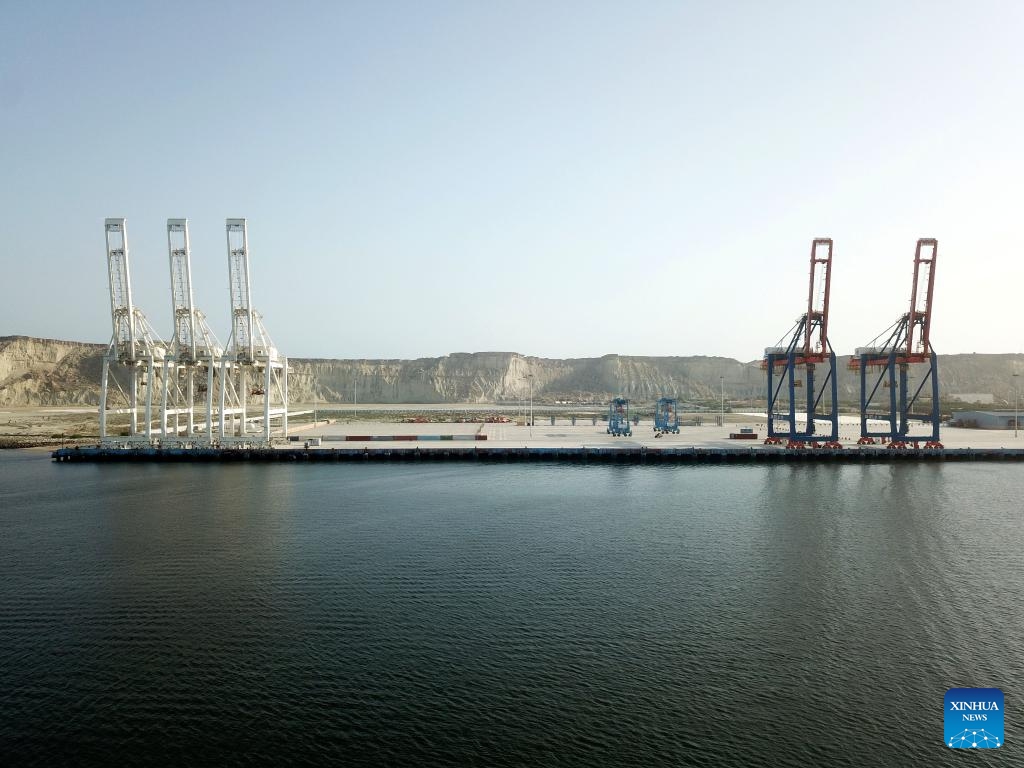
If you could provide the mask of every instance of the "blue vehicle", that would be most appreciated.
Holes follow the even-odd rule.
[[[677,404],[677,400],[673,398],[662,397],[657,402],[654,415],[654,430],[657,432],[679,434],[679,422]]]
[[[609,412],[607,433],[616,436],[631,436],[632,433],[629,421],[629,401],[624,398],[616,398],[611,401],[609,408]]]

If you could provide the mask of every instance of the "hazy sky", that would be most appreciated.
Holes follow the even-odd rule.
[[[189,217],[196,299],[223,342],[230,331],[224,218],[248,217],[255,303],[278,346],[290,357],[415,357],[491,349],[555,357],[708,354],[753,360],[784,334],[804,309],[810,242],[816,235],[835,238],[831,330],[839,354],[867,343],[908,309],[914,244],[919,236],[939,238],[933,343],[938,352],[1022,352],[1024,263],[1020,233],[1024,200],[1024,4],[1013,2],[618,2],[104,3],[7,2],[0,27],[1,335],[18,334],[104,342],[110,338],[103,218],[127,216],[136,302],[163,336],[171,333],[165,219]]]

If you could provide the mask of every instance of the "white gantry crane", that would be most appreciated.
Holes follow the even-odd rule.
[[[269,445],[271,440],[271,419],[281,419],[282,434],[287,435],[288,373],[287,360],[278,353],[264,327],[260,316],[252,307],[246,219],[227,219],[226,223],[232,326],[227,348],[222,360],[220,390],[220,439],[223,444],[252,445]],[[249,415],[250,400],[254,410],[262,399],[262,430],[250,432],[250,421],[260,420]]]
[[[205,315],[194,306],[190,259],[190,243],[187,219],[167,219],[167,232],[174,330],[168,355],[165,359],[161,428],[164,441],[192,444],[213,444],[214,413],[213,402],[217,391],[214,384],[215,373],[224,351],[206,322]],[[201,427],[196,424],[196,403],[203,404]],[[185,419],[183,436],[181,420],[182,415]]]
[[[143,441],[150,443],[153,438],[153,394],[157,384],[158,367],[163,365],[166,349],[150,326],[142,311],[133,305],[131,287],[126,222],[125,218],[107,218],[105,228],[111,313],[113,332],[108,350],[103,360],[99,413],[101,444],[136,444]],[[129,415],[128,434],[112,437],[107,434],[107,409],[114,413]],[[111,365],[127,369],[127,393],[111,372]],[[127,408],[111,408],[111,382],[116,387]],[[139,419],[139,407],[140,393],[144,390],[145,407],[142,424]]]

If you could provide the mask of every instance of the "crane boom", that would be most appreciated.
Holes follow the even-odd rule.
[[[906,338],[906,354],[908,359],[918,356],[927,355],[930,351],[930,331],[937,252],[937,240],[933,238],[922,238],[917,241],[914,265],[914,273]],[[915,349],[914,336],[916,327],[921,328]]]
[[[810,257],[810,269],[807,313],[805,317],[804,346],[803,350],[805,358],[814,354],[822,355],[828,352],[828,338],[827,334],[828,322],[833,241],[829,238],[818,238],[813,241]],[[816,344],[812,344],[815,327],[818,331]]]
[[[196,332],[196,315],[193,297],[190,262],[190,243],[187,219],[167,219],[167,230],[174,330],[172,342],[177,362],[194,363],[197,355]]]
[[[126,218],[106,218],[105,228],[109,285],[113,333],[112,344],[116,349],[118,362],[129,363],[134,362],[138,359],[137,331],[135,323],[135,313],[132,299],[126,226]]]
[[[232,315],[232,351],[236,360],[251,365],[255,360],[254,335],[254,314],[251,301],[247,231],[246,219],[242,218],[226,219],[230,294]]]

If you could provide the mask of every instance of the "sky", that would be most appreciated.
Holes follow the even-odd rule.
[[[1024,3],[958,2],[530,2],[56,3],[7,3],[0,31],[0,275],[0,333],[106,343],[111,335],[103,219],[126,217],[135,301],[163,337],[172,334],[166,219],[189,218],[195,299],[223,343],[231,330],[224,219],[248,219],[253,301],[281,352],[292,357],[411,358],[496,350],[548,357],[628,355],[718,355],[753,361],[783,337],[806,307],[809,248],[814,237],[834,238],[830,340],[838,354],[866,344],[908,310],[915,243],[920,236],[939,239],[931,342],[939,353],[1024,351],[1019,293],[1024,273],[1019,225],[1024,199]]]

